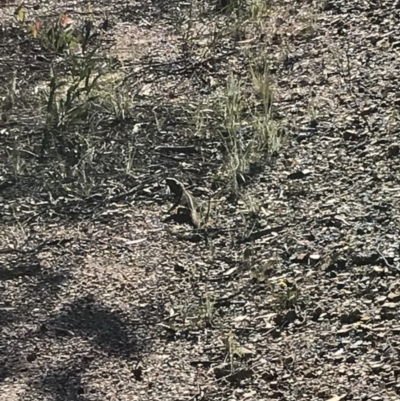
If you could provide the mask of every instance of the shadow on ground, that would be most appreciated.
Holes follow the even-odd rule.
[[[57,272],[46,273],[40,269],[25,274],[16,268],[0,281],[0,287],[6,288],[6,284],[20,286],[23,290],[14,296],[9,292],[3,292],[2,303],[5,306],[0,309],[0,383],[11,377],[18,377],[22,372],[31,371],[32,384],[36,385],[38,380],[44,381],[38,386],[52,392],[56,400],[70,400],[79,399],[79,376],[98,355],[112,357],[132,363],[138,363],[142,357],[151,347],[152,340],[148,333],[160,317],[156,314],[163,309],[155,302],[143,308],[131,309],[128,313],[110,308],[96,301],[95,297],[90,295],[79,297],[57,309],[57,302],[60,298],[60,290],[68,283],[69,275],[61,269]],[[54,368],[46,366],[51,354]]]

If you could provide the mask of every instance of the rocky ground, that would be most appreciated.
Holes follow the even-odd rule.
[[[239,10],[221,11],[218,3],[195,2],[120,2],[88,5],[68,1],[56,5],[36,3],[26,6],[29,17],[67,12],[77,23],[90,15],[95,26],[93,41],[112,62],[114,74],[122,74],[130,102],[123,119],[107,115],[87,119],[94,125],[93,146],[85,149],[73,163],[71,175],[59,173],[65,153],[39,155],[43,128],[35,118],[35,89],[50,79],[50,65],[67,63],[44,49],[22,29],[11,6],[0,8],[0,85],[7,89],[14,80],[16,101],[8,108],[2,92],[4,118],[0,124],[0,400],[288,400],[400,400],[399,322],[400,288],[399,237],[400,183],[399,94],[400,2],[392,0],[371,1],[278,2],[238,27]],[[249,59],[267,65],[274,92],[271,115],[280,145],[234,177],[234,190],[224,169],[228,147],[224,145],[223,123],[212,113],[222,99],[230,77],[243,80],[246,94]],[[206,225],[198,229],[167,218],[171,202],[166,190],[165,177],[178,178],[197,199],[212,205]],[[93,150],[90,177],[94,177],[89,192],[77,191],[83,175],[74,175],[89,148]],[[76,142],[62,142],[63,149],[75,149]],[[243,130],[250,128],[243,116]]]

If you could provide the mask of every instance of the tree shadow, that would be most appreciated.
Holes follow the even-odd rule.
[[[138,357],[140,353],[145,347],[137,333],[137,328],[146,324],[146,312],[142,313],[142,316],[135,316],[134,320],[137,324],[130,321],[128,316],[123,316],[118,312],[109,310],[108,308],[98,304],[92,296],[87,296],[79,299],[70,304],[66,305],[57,315],[50,317],[46,323],[42,326],[42,330],[47,331],[58,337],[61,336],[78,336],[84,338],[98,347],[115,356],[127,358]]]
[[[50,393],[54,401],[63,401],[67,400],[72,401],[77,401],[84,400],[84,388],[81,384],[81,376],[83,372],[81,368],[74,366],[67,369],[60,367],[52,371],[49,371],[40,384],[39,392],[44,393]]]
[[[160,318],[163,308],[155,301],[142,308],[132,309],[128,312],[112,309],[97,302],[93,296],[81,297],[70,303],[64,304],[61,310],[54,311],[59,302],[59,292],[66,287],[71,276],[68,265],[54,264],[53,268],[40,266],[39,260],[31,255],[19,255],[1,266],[0,290],[4,289],[0,304],[0,383],[8,378],[16,376],[30,368],[29,359],[33,341],[37,347],[47,347],[51,344],[64,347],[63,343],[69,338],[82,338],[93,346],[87,351],[92,354],[97,349],[117,358],[138,361],[151,345],[148,333]],[[29,267],[36,260],[35,269]]]
[[[159,316],[154,314],[157,304],[133,311],[132,315],[126,315],[97,303],[93,297],[87,296],[78,299],[71,303],[64,305],[63,309],[49,318],[35,329],[18,338],[11,338],[2,339],[0,346],[0,383],[10,377],[16,377],[20,375],[29,376],[29,382],[41,393],[51,392],[55,400],[79,400],[84,399],[84,388],[81,384],[80,377],[95,358],[98,352],[120,359],[139,363],[145,353],[151,349],[151,340],[148,335]],[[50,344],[61,347],[61,352],[50,351],[46,358],[56,365],[55,370],[46,366],[47,373],[43,380],[40,374],[42,362],[35,366],[36,360]],[[93,346],[84,350],[83,354],[75,355],[68,349],[68,341],[74,338],[82,338]],[[1,315],[1,321],[6,324],[13,321],[16,317],[10,311]],[[61,368],[60,363],[69,365]],[[36,346],[32,352],[32,343]]]
[[[62,267],[55,265],[54,269],[47,269],[42,266],[34,251],[21,254],[2,255],[0,262],[0,291],[1,295],[0,300],[0,382],[11,376],[26,369],[27,355],[27,349],[30,342],[30,338],[35,336],[35,329],[38,315],[52,309],[58,293],[69,277],[69,273]]]
[[[39,275],[42,269],[40,263],[35,255],[23,255],[25,256],[10,257],[6,264],[0,267],[0,282],[3,281],[12,280],[25,277],[26,276],[34,276]]]

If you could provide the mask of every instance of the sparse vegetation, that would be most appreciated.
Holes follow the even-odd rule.
[[[382,0],[372,6],[358,0],[351,7],[343,1],[231,0],[86,4],[32,1],[27,3],[0,2],[0,328],[0,394],[11,400],[179,399],[214,400],[314,399],[319,400],[397,399],[396,364],[386,343],[396,346],[396,328],[385,324],[396,319],[398,246],[396,181],[394,171],[399,170],[397,74],[382,67],[391,64],[390,53],[397,54],[396,24],[387,22],[397,14]]]

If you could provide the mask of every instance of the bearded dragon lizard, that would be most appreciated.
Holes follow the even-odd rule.
[[[171,191],[175,196],[175,200],[174,204],[167,213],[170,213],[179,206],[182,206],[178,210],[178,215],[186,214],[190,217],[190,222],[195,228],[199,228],[200,224],[200,220],[199,211],[200,205],[198,200],[192,195],[188,192],[182,183],[177,180],[173,178],[166,178],[166,183]]]

